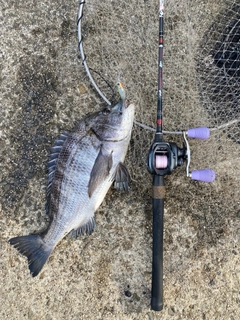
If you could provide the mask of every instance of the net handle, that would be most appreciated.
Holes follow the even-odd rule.
[[[79,5],[78,18],[77,24],[78,30],[79,51],[80,51],[82,62],[84,66],[88,76],[91,82],[95,89],[104,101],[110,106],[111,106],[111,103],[105,96],[98,87],[93,78],[91,74],[88,66],[86,61],[86,57],[83,50],[83,43],[82,45],[83,40],[81,30],[81,23],[83,15],[83,7],[85,3],[85,1],[83,0],[84,1],[80,1]]]

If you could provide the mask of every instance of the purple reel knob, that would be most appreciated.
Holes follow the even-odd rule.
[[[191,173],[191,177],[194,181],[195,180],[206,182],[213,182],[215,179],[215,172],[211,169],[203,169],[201,170],[196,170]]]
[[[188,137],[193,138],[204,140],[208,138],[209,138],[210,134],[210,130],[206,127],[200,127],[196,128],[188,129],[187,133],[188,135]]]

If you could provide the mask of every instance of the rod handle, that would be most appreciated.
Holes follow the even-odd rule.
[[[203,170],[198,170],[192,171],[191,176],[192,180],[196,180],[206,182],[213,182],[215,179],[215,172],[211,169],[201,169]]]
[[[152,260],[152,286],[151,305],[151,309],[155,311],[161,311],[163,308],[163,231],[164,225],[163,221],[164,217],[164,205],[165,191],[164,180],[163,176],[155,175],[153,181],[153,197],[152,201],[153,209],[153,237]]]
[[[153,248],[152,255],[153,253],[152,260],[152,292],[151,305],[151,309],[155,311],[161,311],[163,308],[163,219],[164,203],[164,199],[153,199]]]
[[[187,133],[189,138],[193,138],[203,140],[208,139],[210,135],[210,131],[209,128],[205,127],[196,127],[198,128],[194,128],[188,129]]]

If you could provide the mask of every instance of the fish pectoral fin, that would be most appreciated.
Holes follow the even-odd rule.
[[[113,179],[114,181],[115,179],[114,186],[117,190],[124,191],[128,192],[129,188],[129,183],[131,179],[130,176],[129,172],[126,166],[121,162],[120,162],[117,167],[116,170],[115,175]]]
[[[79,236],[79,235],[83,235],[85,233],[89,235],[91,235],[95,228],[96,228],[96,224],[95,219],[94,217],[91,217],[89,221],[88,219],[88,222],[75,229],[72,230],[69,235],[70,237],[75,238]]]
[[[108,176],[110,171],[112,167],[113,160],[112,159],[112,152],[110,153],[105,150],[103,146],[102,145],[98,155],[96,159],[90,175],[90,178],[88,186],[88,194],[90,198],[96,189],[104,180]]]

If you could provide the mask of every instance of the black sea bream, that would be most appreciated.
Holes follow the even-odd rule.
[[[50,161],[48,165],[49,170],[47,204],[47,212],[51,218],[51,222],[48,228],[43,234],[37,235],[31,235],[13,238],[9,240],[10,244],[14,246],[19,252],[28,257],[30,273],[34,276],[38,275],[49,256],[59,241],[70,232],[76,235],[86,233],[91,234],[95,226],[94,213],[98,208],[102,202],[113,181],[115,180],[114,186],[118,189],[123,190],[128,190],[129,174],[123,163],[127,150],[130,139],[134,116],[134,104],[127,106],[125,100],[121,100],[118,104],[111,108],[106,108],[101,111],[88,116],[81,121],[74,132],[60,135],[59,139],[55,141],[55,145],[51,150]]]

